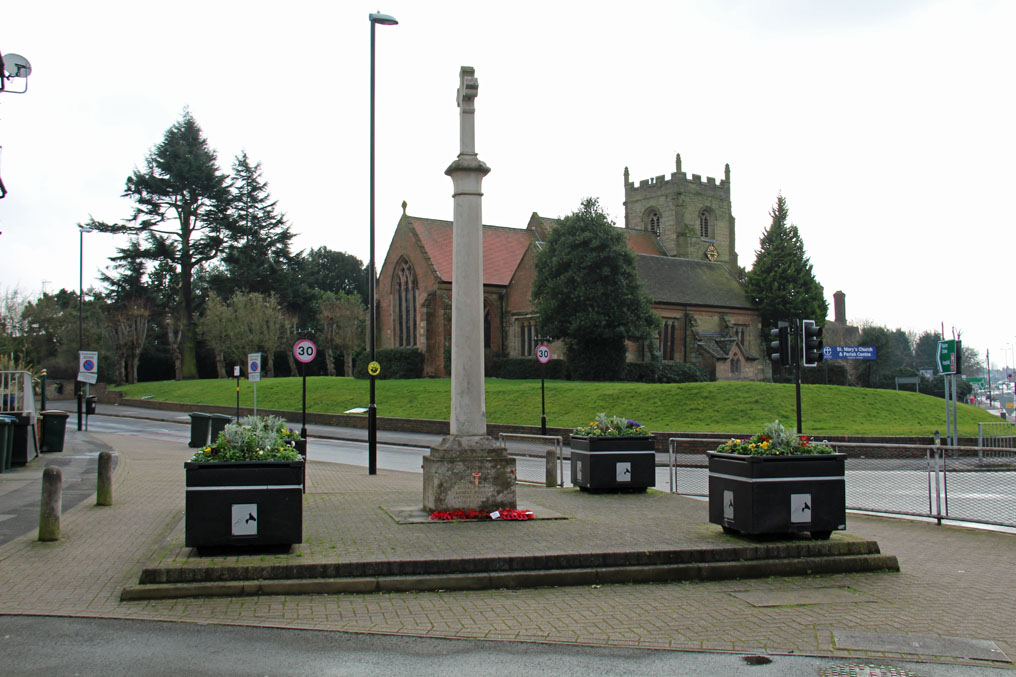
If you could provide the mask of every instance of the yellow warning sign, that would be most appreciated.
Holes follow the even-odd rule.
[[[371,376],[376,376],[380,373],[381,369],[380,365],[377,361],[373,361],[369,363],[367,370]]]

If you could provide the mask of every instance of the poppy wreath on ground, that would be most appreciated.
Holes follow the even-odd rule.
[[[534,519],[533,511],[513,509],[504,509],[493,512],[473,510],[464,510],[458,509],[450,511],[433,511],[428,518],[432,521],[445,521],[491,519],[513,520],[522,521]]]
[[[433,521],[449,521],[474,519],[487,519],[491,517],[489,511],[465,510],[458,509],[450,511],[435,511],[431,513],[429,519]]]

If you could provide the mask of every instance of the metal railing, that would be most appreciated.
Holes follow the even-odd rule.
[[[938,520],[947,519],[1004,526],[1016,526],[1016,449],[969,447],[931,447],[927,446],[837,442],[829,444],[837,451],[848,454],[845,461],[847,509],[870,512],[924,517]],[[678,453],[679,443],[693,441],[685,438],[670,438],[668,470],[671,492],[695,496],[708,496],[708,473],[707,456],[703,453]]]
[[[993,449],[1007,449],[1012,453],[1016,453],[1016,423],[1010,422],[991,422],[989,423],[978,423],[978,447]]]
[[[37,416],[34,393],[33,378],[29,371],[0,371],[0,414],[29,416],[34,426]]]
[[[517,482],[564,487],[564,469],[563,440],[561,436],[553,436],[507,433],[500,433],[498,437],[499,443],[507,449],[510,456],[516,459],[516,478]],[[557,468],[557,476],[552,484],[548,483],[549,468],[548,453],[553,453],[553,462]]]

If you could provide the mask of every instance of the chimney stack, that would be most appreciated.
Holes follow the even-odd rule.
[[[834,302],[834,322],[838,324],[844,325],[846,324],[845,303],[845,294],[841,291],[837,291],[833,294]]]

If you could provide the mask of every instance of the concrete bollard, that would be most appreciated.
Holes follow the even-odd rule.
[[[52,541],[59,540],[60,534],[60,525],[62,502],[62,473],[59,467],[53,466],[48,466],[44,469],[43,476],[38,537],[38,541]]]
[[[546,452],[546,472],[545,487],[556,487],[558,483],[558,469],[557,454],[554,449],[548,449]]]
[[[96,505],[101,506],[109,506],[113,505],[112,473],[112,454],[108,451],[101,451],[98,456],[97,492]]]

